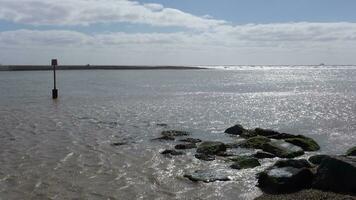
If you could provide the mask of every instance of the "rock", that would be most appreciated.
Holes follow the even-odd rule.
[[[200,159],[198,160],[211,161],[215,160],[215,156],[213,155],[211,155],[198,153],[196,155],[195,153],[195,158]]]
[[[313,139],[300,135],[296,136],[298,137],[292,138],[288,138],[284,140],[287,142],[293,144],[300,147],[305,151],[316,151],[320,149],[320,147]]]
[[[225,130],[225,133],[235,135],[240,135],[247,130],[245,128],[244,129],[242,125],[238,124],[236,125],[235,125]]]
[[[310,169],[302,168],[301,169],[290,167],[284,167],[282,168],[272,168],[265,171],[257,175],[258,181],[258,185],[264,192],[269,193],[283,193],[294,192],[303,189],[310,188],[312,183],[313,178],[313,174]]]
[[[275,163],[274,166],[278,168],[286,167],[301,168],[311,168],[312,166],[307,160],[303,159],[296,160],[292,159],[287,159],[289,160],[280,160]]]
[[[255,136],[257,137],[253,137],[246,140],[240,143],[239,146],[245,148],[249,148],[262,149],[263,144],[268,143],[266,142],[270,142],[270,139],[262,136]]]
[[[173,130],[169,130],[167,131],[163,131],[162,130],[161,135],[166,136],[172,137],[181,136],[188,136],[189,134],[189,132],[183,131]]]
[[[266,152],[272,153],[278,157],[283,158],[292,158],[300,156],[304,154],[304,151],[299,147],[289,143],[285,142],[281,140],[274,140],[267,143],[263,144],[262,149],[263,150]]]
[[[190,138],[187,138],[179,140],[183,142],[195,143],[199,143],[202,141],[200,139]]]
[[[127,142],[117,142],[110,144],[113,146],[119,146],[126,145],[129,143]]]
[[[295,138],[299,137],[296,135],[286,133],[280,133],[280,134],[269,136],[269,138],[274,139],[283,139],[291,138]]]
[[[356,200],[355,196],[340,194],[336,193],[323,191],[312,189],[305,189],[307,190],[302,190],[297,192],[286,194],[266,194],[266,193],[259,197],[253,200]]]
[[[356,157],[330,156],[323,159],[317,170],[314,180],[313,184],[313,188],[330,191],[342,193],[351,193],[356,194]]]
[[[207,141],[200,144],[197,149],[197,153],[201,153],[206,154],[215,155],[219,153],[224,152],[226,151],[226,147],[224,143],[221,142]]]
[[[261,165],[257,159],[252,157],[244,156],[239,156],[237,157],[236,157],[229,159],[235,162],[235,163],[230,166],[233,169],[244,169],[253,168]]]
[[[349,156],[356,156],[356,145],[355,147],[351,148],[348,150],[347,149],[346,155]]]
[[[197,148],[196,144],[194,143],[186,143],[182,144],[177,144],[175,147],[175,149],[190,149]]]
[[[164,136],[157,138],[151,140],[169,140],[174,141],[175,139],[175,137],[166,135],[167,136]]]
[[[252,156],[258,159],[270,158],[274,158],[277,157],[273,154],[261,151],[258,151],[257,153]]]
[[[184,152],[173,150],[163,150],[165,151],[161,152],[161,154],[166,155],[176,156],[179,155],[184,155]]]
[[[270,137],[275,136],[280,134],[279,132],[269,129],[256,128],[255,130],[254,130],[256,134],[261,136]]]
[[[330,157],[327,155],[315,155],[310,157],[309,157],[308,161],[312,163],[313,164],[318,165],[322,164],[321,163],[324,159]]]
[[[185,174],[184,176],[192,181],[200,181],[208,183],[210,182],[221,181],[229,181],[230,179],[227,174],[221,171],[217,170],[198,170],[194,172],[189,174]]]
[[[158,123],[155,125],[162,127],[168,127],[168,124],[162,123]]]

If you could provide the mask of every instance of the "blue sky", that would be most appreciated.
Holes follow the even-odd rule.
[[[140,2],[149,3],[155,2],[163,5],[167,7],[172,7],[191,13],[198,15],[204,15],[209,14],[215,18],[227,20],[235,24],[257,23],[296,22],[304,21],[315,22],[336,22],[341,21],[356,22],[356,1],[352,0],[157,0],[153,1],[147,0],[140,0]]]
[[[0,0],[0,60],[2,64],[45,64],[53,57],[58,57],[65,64],[112,64],[185,65],[266,64],[316,64],[320,63],[341,64],[356,64],[354,53],[356,49],[356,1],[351,0],[218,0],[108,0]]]

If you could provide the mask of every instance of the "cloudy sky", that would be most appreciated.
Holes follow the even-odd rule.
[[[138,0],[0,0],[0,64],[47,64],[51,58],[58,58],[61,64],[108,64],[151,65],[214,65],[237,64],[356,64],[356,0]]]

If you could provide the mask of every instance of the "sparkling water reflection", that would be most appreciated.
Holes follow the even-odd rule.
[[[60,98],[56,101],[51,100],[51,74],[47,72],[0,72],[0,199],[178,199],[252,199],[260,194],[256,184],[255,174],[273,163],[273,159],[264,161],[261,167],[238,171],[229,169],[224,159],[219,159],[208,163],[194,159],[194,150],[188,150],[187,154],[170,159],[158,154],[162,150],[173,147],[177,142],[164,142],[152,141],[165,127],[156,125],[160,123],[168,124],[167,128],[191,131],[196,139],[228,141],[232,138],[223,134],[224,129],[238,122],[248,127],[259,127],[272,128],[280,131],[307,135],[317,140],[322,146],[321,152],[339,154],[356,144],[356,68],[349,67],[319,68],[310,67],[256,68],[246,67],[238,70],[148,71],[59,71],[58,76]],[[233,180],[229,182],[201,183],[193,183],[183,177],[183,173],[193,171],[199,169],[225,169]],[[237,149],[237,153],[248,154],[250,150]],[[113,146],[113,142],[123,142],[127,145]]]

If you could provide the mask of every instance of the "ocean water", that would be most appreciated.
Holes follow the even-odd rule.
[[[356,145],[356,66],[294,66],[290,67],[252,66],[227,67],[223,66],[206,70],[114,71],[107,70],[79,71],[58,71],[59,100],[51,100],[52,74],[46,71],[22,72],[0,72],[0,200],[25,199],[81,200],[150,199],[252,199],[260,195],[261,191],[257,188],[255,174],[272,164],[274,159],[263,161],[261,167],[244,170],[231,170],[225,160],[220,159],[210,162],[201,161],[194,158],[194,150],[188,150],[186,155],[168,158],[159,153],[165,149],[172,148],[179,142],[166,142],[152,141],[153,138],[159,137],[162,130],[173,129],[190,131],[193,137],[205,140],[228,141],[239,139],[223,134],[227,127],[239,123],[248,128],[260,127],[273,129],[294,134],[302,134],[313,138],[322,146],[319,153],[342,154],[348,148]],[[194,171],[200,169],[224,170],[231,177],[233,181],[208,183],[194,183],[183,177],[184,173]],[[252,150],[238,149],[240,154],[250,154]],[[126,142],[126,145],[112,146],[113,142]],[[169,127],[157,126],[162,123]]]

